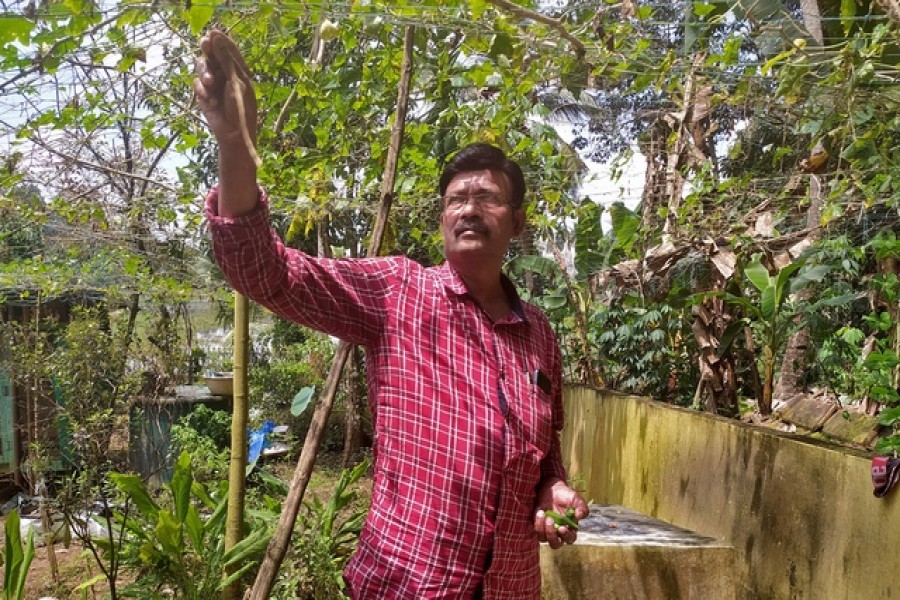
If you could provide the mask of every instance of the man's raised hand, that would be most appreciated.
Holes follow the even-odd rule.
[[[257,104],[250,72],[237,46],[225,33],[213,29],[200,40],[200,49],[204,56],[197,61],[197,77],[194,83],[194,89],[200,108],[220,146],[220,161],[233,162],[227,158],[237,159],[231,153],[241,153],[257,167],[261,163],[255,149],[257,129]]]

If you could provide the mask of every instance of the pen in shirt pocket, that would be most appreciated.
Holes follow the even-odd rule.
[[[551,379],[541,369],[537,368],[529,372],[529,380],[531,384],[537,386],[540,390],[549,395],[551,392]]]

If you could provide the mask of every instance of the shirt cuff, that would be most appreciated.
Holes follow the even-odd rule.
[[[227,217],[218,215],[218,199],[219,191],[217,185],[208,193],[205,204],[205,212],[209,229],[214,242],[220,241],[232,244],[245,242],[269,231],[269,207],[268,196],[262,188],[258,188],[258,202],[256,207],[248,213],[235,217]]]
[[[252,211],[243,215],[235,217],[227,217],[218,215],[218,206],[219,188],[216,186],[211,189],[206,198],[205,203],[205,210],[206,216],[211,225],[238,225],[253,226],[260,222],[268,224],[269,216],[269,201],[266,192],[260,187],[258,187],[257,205]]]

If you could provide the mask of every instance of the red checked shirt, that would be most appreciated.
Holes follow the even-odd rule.
[[[546,478],[565,478],[557,435],[563,424],[561,392],[561,356],[550,325],[537,308],[521,302],[508,280],[504,280],[515,310],[509,317],[495,322],[476,304],[451,266],[427,268],[401,257],[347,260],[317,259],[285,247],[268,225],[268,209],[264,195],[257,210],[239,218],[216,217],[217,196],[214,190],[206,202],[216,259],[235,289],[282,316],[366,348],[370,406],[374,421],[374,481],[371,507],[356,551],[343,574],[354,599],[470,598],[481,582],[485,599],[540,599],[539,542],[533,526],[537,485]],[[533,383],[536,369],[550,378],[549,391]]]

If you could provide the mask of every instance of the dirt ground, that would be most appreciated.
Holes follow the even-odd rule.
[[[38,600],[42,598],[57,598],[61,600],[69,598],[81,598],[80,593],[73,591],[79,584],[92,578],[99,573],[94,560],[74,541],[68,550],[61,544],[56,544],[55,551],[58,569],[59,579],[55,581],[47,547],[36,548],[36,555],[29,571],[25,589],[25,600]],[[109,591],[105,581],[101,581],[88,591],[87,598],[100,600]]]

